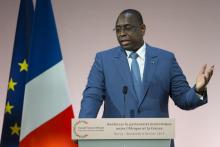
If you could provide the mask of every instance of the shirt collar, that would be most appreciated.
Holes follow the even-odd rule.
[[[141,59],[145,59],[146,48],[146,44],[145,43],[140,47],[142,48],[139,48],[136,52]],[[129,56],[132,52],[133,51],[131,51],[125,50],[127,55],[128,58]]]

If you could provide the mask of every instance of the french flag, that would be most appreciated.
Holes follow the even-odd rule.
[[[70,98],[66,76],[61,52],[52,7],[50,0],[37,0],[34,15],[32,37],[31,46],[29,52],[28,64],[27,81],[25,86],[25,90],[23,106],[20,136],[20,141],[19,146],[22,147],[78,147],[73,142],[71,138],[71,119],[74,117],[73,110],[70,100]]]

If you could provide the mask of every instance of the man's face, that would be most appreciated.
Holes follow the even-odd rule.
[[[130,13],[120,14],[119,16],[116,23],[116,27],[115,28],[118,41],[121,47],[125,49],[125,50],[134,51],[138,50],[143,44],[144,42],[143,37],[145,33],[145,26],[144,24],[140,24],[136,16]]]

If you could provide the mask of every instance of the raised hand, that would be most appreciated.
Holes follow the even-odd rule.
[[[214,65],[210,66],[212,67],[207,68],[207,64],[205,64],[202,68],[199,74],[197,75],[195,88],[197,92],[202,93],[205,89],[207,85],[213,74],[214,69]]]

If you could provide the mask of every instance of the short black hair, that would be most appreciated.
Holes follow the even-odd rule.
[[[140,24],[144,24],[143,19],[141,14],[138,10],[132,9],[127,9],[123,10],[120,14],[121,15],[127,13],[128,13],[132,14],[136,16]]]

